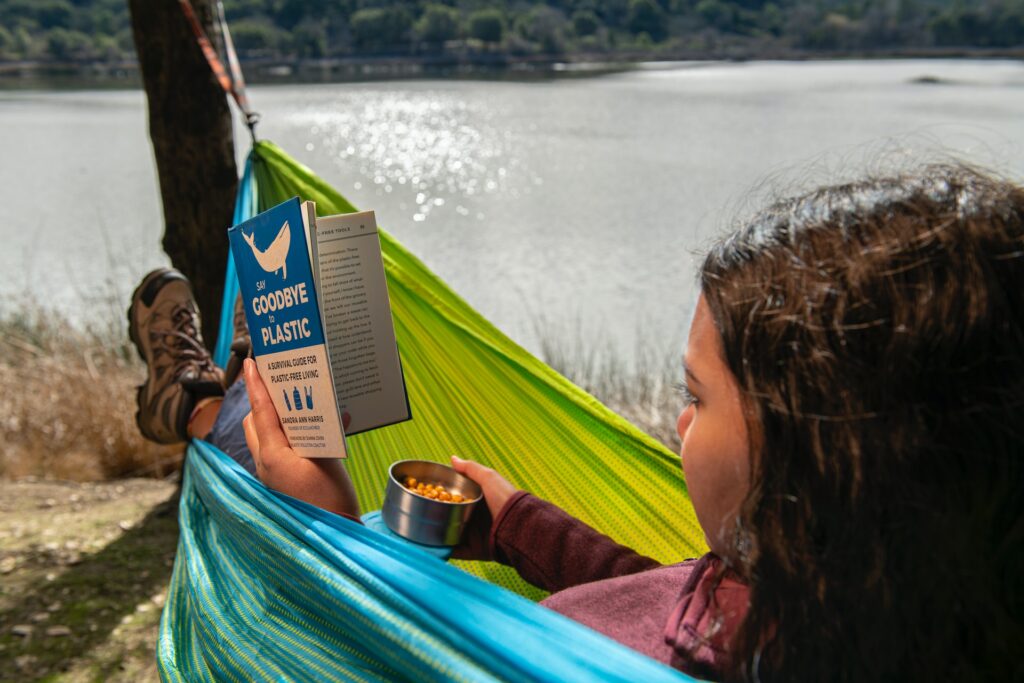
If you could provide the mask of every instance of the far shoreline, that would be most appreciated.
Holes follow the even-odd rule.
[[[814,52],[791,50],[770,50],[754,54],[739,50],[716,53],[636,53],[515,56],[503,53],[422,55],[388,55],[317,59],[261,58],[241,60],[247,83],[255,85],[341,83],[434,79],[533,81],[593,77],[648,68],[692,68],[714,64],[772,61],[778,62],[911,60],[1004,60],[1024,62],[1023,47],[1010,49],[948,48],[924,48],[877,51]],[[116,62],[92,62],[0,61],[0,90],[141,89],[142,83],[137,62],[129,60]]]

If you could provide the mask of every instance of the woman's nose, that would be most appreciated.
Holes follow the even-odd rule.
[[[686,432],[692,422],[695,411],[695,407],[691,404],[684,409],[680,414],[677,421],[677,432],[681,441],[685,439]]]

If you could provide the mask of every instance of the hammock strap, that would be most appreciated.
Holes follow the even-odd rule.
[[[230,71],[226,68],[206,34],[193,9],[189,0],[179,0],[179,4],[208,63],[215,77],[226,94],[230,95],[244,116],[253,142],[256,143],[255,126],[259,119],[259,114],[252,109],[247,96],[244,78],[228,28],[221,0],[216,0],[216,13],[215,24],[222,37]]]

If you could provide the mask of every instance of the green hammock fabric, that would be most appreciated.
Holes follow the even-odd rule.
[[[707,549],[683,480],[678,456],[621,418],[510,340],[451,290],[419,260],[382,229],[381,237],[390,298],[413,417],[411,421],[351,437],[347,466],[365,511],[381,507],[389,463],[411,457],[447,462],[451,453],[474,459],[501,472],[516,485],[552,502],[623,544],[667,564],[700,555]],[[293,196],[315,201],[320,216],[358,210],[325,182],[270,142],[259,142],[252,155],[260,212]],[[544,594],[520,579],[513,570],[490,563],[457,563],[470,572],[537,600]]]

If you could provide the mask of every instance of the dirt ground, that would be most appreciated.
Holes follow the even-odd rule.
[[[131,479],[92,483],[42,481],[30,478],[17,481],[0,481],[0,681],[156,681],[155,651],[158,625],[178,539],[176,482],[156,479]]]

